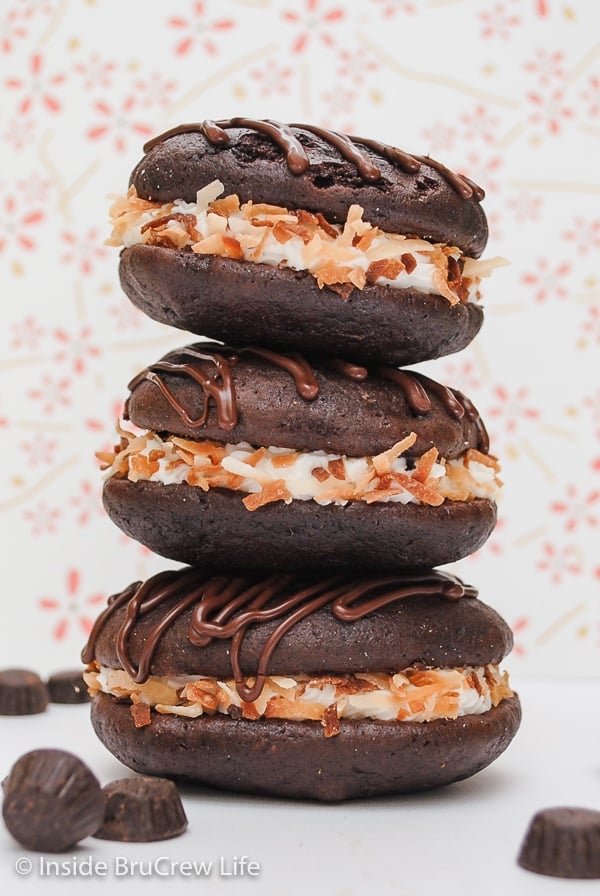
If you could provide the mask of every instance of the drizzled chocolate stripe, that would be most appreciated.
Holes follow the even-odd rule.
[[[288,125],[270,119],[260,120],[238,117],[225,120],[216,121],[208,120],[201,122],[178,125],[153,138],[144,145],[145,153],[171,137],[188,133],[201,133],[213,146],[227,146],[232,142],[227,130],[242,128],[252,130],[271,139],[284,153],[288,168],[293,175],[303,175],[310,167],[311,163],[306,151],[294,131],[300,130],[311,133],[335,148],[343,158],[355,165],[358,172],[365,182],[374,183],[381,179],[381,171],[359,147],[363,146],[390,162],[406,174],[417,174],[423,165],[434,168],[454,191],[464,199],[482,200],[485,196],[484,190],[468,178],[451,170],[428,156],[415,156],[378,141],[347,135],[316,126],[296,123]]]
[[[174,352],[139,373],[129,384],[130,391],[145,380],[156,385],[169,403],[187,425],[193,428],[200,428],[206,424],[211,398],[216,404],[218,425],[225,430],[233,430],[239,418],[235,389],[234,368],[241,354],[252,354],[287,372],[293,377],[298,394],[307,401],[315,400],[319,393],[319,385],[315,374],[307,360],[297,353],[283,355],[270,350],[256,347],[235,348],[208,343],[197,347],[188,347]],[[403,390],[410,409],[415,417],[427,415],[432,407],[429,395],[433,394],[440,400],[448,415],[460,420],[465,415],[475,425],[479,451],[489,453],[489,438],[478,411],[469,399],[457,390],[453,390],[419,373],[407,371],[385,365],[379,365],[374,368],[374,373],[394,383]],[[161,378],[160,373],[189,377],[201,386],[204,394],[204,401],[201,413],[194,417],[184,408]],[[367,368],[352,364],[341,359],[331,359],[325,362],[326,366],[354,382],[364,382],[369,374]],[[193,361],[209,361],[214,367],[214,372],[207,374]],[[169,357],[190,359],[186,363],[170,361]]]
[[[82,661],[87,664],[93,662],[98,637],[108,618],[126,604],[126,615],[117,635],[117,656],[123,668],[135,683],[142,683],[149,677],[152,660],[162,636],[178,617],[190,607],[194,607],[188,633],[191,643],[198,647],[205,647],[214,639],[231,640],[230,655],[233,675],[238,693],[242,700],[250,702],[256,700],[263,688],[272,654],[286,633],[299,622],[329,604],[334,618],[350,624],[387,605],[412,597],[437,595],[448,600],[477,597],[477,590],[449,573],[434,571],[421,574],[358,577],[350,581],[342,575],[331,576],[318,582],[299,583],[287,574],[275,574],[265,578],[250,576],[229,577],[208,575],[201,579],[197,570],[187,568],[179,571],[159,573],[144,583],[136,582],[120,593],[109,598],[108,605],[94,625],[82,654]],[[248,685],[240,662],[241,647],[249,627],[274,620],[281,620],[264,644],[253,683]],[[137,667],[133,661],[129,648],[129,638],[136,623],[148,613],[175,598],[178,600],[147,633]]]

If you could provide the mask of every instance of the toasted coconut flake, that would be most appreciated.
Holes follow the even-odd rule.
[[[414,471],[412,473],[412,478],[420,482],[424,483],[429,477],[438,457],[438,451],[434,446],[423,455],[417,459]]]
[[[320,482],[323,482],[330,477],[329,471],[322,467],[316,467],[311,471],[311,475],[315,478]]]
[[[196,201],[197,213],[200,214],[208,209],[208,208],[224,190],[224,186],[220,181],[216,179],[197,191],[196,196]]]
[[[198,254],[204,254],[219,255],[223,257],[228,257],[240,260],[244,258],[243,250],[238,240],[233,237],[220,234],[213,234],[200,241],[193,244],[191,249]]]
[[[237,214],[240,209],[240,204],[239,197],[235,194],[231,194],[223,198],[213,201],[210,206],[210,212],[226,217]]]
[[[412,274],[418,264],[414,256],[410,253],[405,252],[400,256],[400,260],[401,260],[408,275]]]
[[[144,702],[132,702],[130,708],[130,712],[132,716],[135,728],[139,728],[147,726],[151,724],[151,709],[150,705]],[[134,700],[135,695],[132,695],[131,699]]]
[[[324,733],[327,738],[338,735],[341,727],[340,726],[337,709],[337,703],[333,703],[326,707],[321,718],[321,723],[324,729]]]
[[[415,444],[417,437],[416,433],[412,432],[408,436],[394,444],[391,448],[373,457],[372,461],[375,471],[380,475],[390,472],[392,467],[393,461]]]
[[[276,468],[283,468],[291,466],[295,464],[300,455],[299,452],[290,451],[289,453],[281,454],[275,454],[272,458],[272,465]]]
[[[376,282],[379,278],[383,278],[393,280],[404,270],[404,265],[401,260],[395,259],[383,259],[381,260],[372,262],[366,272],[366,281],[372,284]]]
[[[327,467],[329,472],[335,479],[340,480],[345,480],[347,475],[345,465],[343,458],[339,458],[335,460],[330,460]]]
[[[282,500],[288,503],[292,500],[292,496],[285,486],[284,480],[276,480],[265,485],[262,489],[260,493],[246,496],[243,500],[243,504],[249,511],[253,511],[267,504]]]

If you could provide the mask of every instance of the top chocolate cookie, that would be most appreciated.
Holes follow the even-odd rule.
[[[498,262],[476,260],[487,242],[487,224],[480,202],[484,193],[476,184],[428,157],[414,156],[376,141],[344,135],[316,127],[239,118],[179,126],[152,140],[131,176],[129,194],[114,202],[112,244],[125,247],[120,262],[121,283],[130,300],[153,318],[191,332],[228,342],[245,342],[320,355],[341,354],[361,361],[408,364],[457,352],[468,344],[481,327],[480,282]]]

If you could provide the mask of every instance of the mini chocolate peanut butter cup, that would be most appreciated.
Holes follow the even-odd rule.
[[[79,758],[68,752],[55,749],[40,749],[25,754],[17,760],[4,783],[3,819],[9,832],[24,848],[47,852],[63,852],[96,831],[103,822],[105,798],[99,783],[91,771]]]
[[[76,704],[89,702],[90,699],[81,669],[73,669],[69,670],[65,670],[55,673],[48,678],[47,684],[50,700],[51,702],[61,704]]]
[[[524,869],[543,875],[575,879],[600,879],[600,812],[585,808],[563,807],[555,807],[539,811],[533,818],[524,839],[518,858],[518,864]]]
[[[96,838],[123,842],[149,842],[173,838],[180,835],[186,830],[188,822],[175,784],[171,781],[162,778],[138,777],[115,780],[103,788],[106,799],[104,823],[94,835]]]
[[[49,694],[46,686],[37,673],[25,669],[13,668],[0,671],[0,715],[27,715],[43,713],[46,709],[49,701]]]

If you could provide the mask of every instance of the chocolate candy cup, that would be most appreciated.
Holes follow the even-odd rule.
[[[17,669],[7,669],[0,671],[0,715],[25,715],[38,714],[46,710],[49,700],[49,694],[46,686],[37,673],[30,670]]]
[[[94,835],[96,838],[124,842],[149,842],[168,839],[178,836],[186,830],[188,822],[175,784],[165,779],[139,776],[140,777],[120,779],[112,782],[103,788],[106,799],[104,823]]]
[[[40,749],[25,754],[18,759],[4,783],[3,815],[6,826],[14,838],[27,849],[49,852],[63,852],[96,831],[103,822],[105,798],[97,779],[85,764],[71,753],[54,749]]]
[[[539,874],[563,878],[582,879],[600,879],[600,812],[584,808],[556,807],[539,811],[533,818],[524,839],[518,858],[518,863],[522,868]]]
[[[89,702],[90,699],[81,669],[73,669],[55,673],[48,678],[47,684],[51,702],[61,704],[76,704]]]

